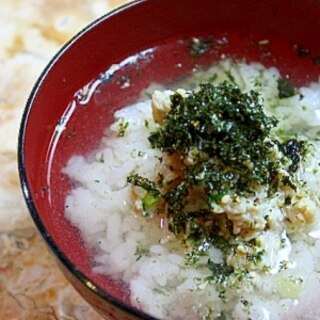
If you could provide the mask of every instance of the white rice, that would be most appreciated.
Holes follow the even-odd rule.
[[[210,271],[204,267],[195,268],[185,265],[186,258],[180,244],[169,236],[166,230],[135,213],[135,205],[131,199],[131,188],[127,183],[127,176],[135,173],[153,180],[161,154],[159,150],[151,149],[147,136],[157,127],[152,118],[151,103],[147,100],[115,112],[115,123],[108,128],[101,142],[101,147],[88,157],[77,155],[72,157],[64,171],[76,184],[67,197],[65,215],[80,231],[87,246],[95,250],[94,271],[125,282],[129,285],[132,305],[160,319],[191,320],[195,319],[262,320],[298,319],[311,320],[320,319],[319,291],[320,279],[320,214],[317,200],[320,194],[320,142],[313,141],[313,149],[299,170],[300,179],[306,182],[308,187],[316,196],[316,218],[314,223],[297,234],[288,237],[286,233],[266,232],[261,236],[267,252],[264,263],[274,267],[275,272],[261,272],[257,270],[250,271],[250,277],[237,287],[226,293],[228,301],[224,302],[215,287],[201,280],[210,275]],[[216,74],[215,83],[219,83],[228,78],[228,73],[232,75],[242,90],[247,91],[259,89],[267,114],[275,114],[280,121],[280,127],[286,130],[299,129],[305,135],[313,136],[320,128],[320,83],[312,83],[309,87],[299,88],[303,98],[298,95],[285,99],[278,99],[277,82],[280,73],[274,68],[267,69],[256,63],[235,63],[229,60],[225,60],[205,71],[197,73],[185,82],[177,85],[190,88]],[[260,212],[269,212],[274,222],[280,224],[283,218],[276,203],[282,196],[261,204]],[[221,252],[214,248],[209,253],[210,260],[219,264],[222,259]],[[229,208],[245,215],[251,203],[240,203],[238,208]],[[123,138],[118,136],[119,122],[129,122]],[[277,271],[282,260],[287,260],[289,267],[285,270]],[[288,243],[284,248],[280,247],[281,238]],[[223,309],[228,316],[223,318]]]

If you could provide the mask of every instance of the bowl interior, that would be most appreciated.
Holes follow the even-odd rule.
[[[262,0],[258,2],[251,0],[221,1],[202,0],[200,6],[198,0],[178,1],[165,0],[137,1],[94,23],[63,48],[48,66],[36,85],[29,99],[22,123],[19,148],[20,172],[24,193],[33,217],[43,236],[58,257],[70,270],[79,272],[83,281],[103,290],[125,303],[130,302],[124,286],[115,283],[109,278],[91,272],[92,252],[85,247],[78,232],[64,217],[64,200],[71,186],[70,181],[60,172],[73,154],[87,154],[97,146],[105,130],[113,121],[114,111],[136,101],[142,90],[154,82],[166,84],[187,74],[196,66],[209,64],[224,55],[249,61],[258,61],[267,66],[276,66],[283,76],[289,76],[296,85],[300,86],[318,78],[320,71],[320,43],[318,39],[320,27],[320,3],[313,0]],[[190,51],[193,37],[208,40],[212,45],[203,55],[197,56]],[[120,63],[117,68],[110,66]]]

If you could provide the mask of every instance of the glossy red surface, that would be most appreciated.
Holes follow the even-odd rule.
[[[60,171],[73,153],[87,153],[96,146],[106,127],[111,123],[114,111],[134,101],[142,90],[154,81],[164,83],[186,74],[196,65],[207,64],[224,54],[255,61],[259,61],[265,65],[278,67],[283,75],[289,75],[296,85],[302,85],[320,77],[320,66],[313,62],[320,54],[319,32],[320,28],[320,2],[313,0],[236,0],[232,1],[204,0],[173,1],[169,0],[150,0],[136,2],[99,20],[70,42],[55,58],[46,69],[36,85],[27,105],[21,128],[19,147],[19,167],[24,194],[33,217],[44,238],[63,266],[63,270],[82,294],[108,319],[110,310],[119,307],[123,309],[120,319],[140,317],[147,317],[133,311],[118,302],[129,303],[126,291],[106,277],[91,272],[91,253],[85,248],[77,231],[64,217],[64,200],[71,184]],[[154,48],[153,52],[141,59],[137,65],[126,66],[100,86],[86,105],[81,105],[75,95],[83,87],[108,69],[113,64],[121,62],[126,58],[149,48]],[[203,56],[198,58],[191,56],[189,50],[190,40],[192,36],[213,37],[214,46]],[[60,135],[54,134],[58,122],[65,124],[65,129]],[[123,81],[130,77],[130,88],[122,88]],[[74,112],[66,112],[73,100],[75,108]],[[269,39],[269,43],[261,45],[258,41]],[[70,120],[64,120],[70,114]],[[112,308],[107,301],[111,301]]]

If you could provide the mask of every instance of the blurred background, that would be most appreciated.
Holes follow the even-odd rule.
[[[0,319],[5,320],[43,320],[50,319],[73,320],[96,320],[101,319],[87,304],[67,282],[57,267],[37,232],[30,217],[21,194],[17,170],[16,153],[18,131],[23,110],[26,102],[34,84],[43,69],[57,51],[73,36],[92,21],[113,9],[128,2],[123,0],[0,0],[0,185]]]

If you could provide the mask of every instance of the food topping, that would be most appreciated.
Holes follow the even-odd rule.
[[[228,238],[235,235],[250,236],[256,229],[261,230],[266,229],[267,220],[257,214],[257,205],[250,199],[243,205],[241,197],[251,198],[263,188],[267,191],[270,196],[282,188],[289,189],[288,193],[298,188],[294,175],[298,168],[305,149],[305,143],[292,138],[280,141],[273,137],[272,130],[278,123],[274,117],[267,116],[263,111],[262,102],[257,92],[242,93],[236,85],[226,82],[217,86],[209,83],[200,85],[199,91],[189,92],[180,89],[176,92],[166,91],[162,94],[158,91],[154,92],[152,104],[155,121],[160,125],[158,130],[152,132],[149,138],[152,147],[160,149],[164,155],[159,171],[164,180],[152,182],[142,177],[130,176],[127,180],[134,185],[141,187],[154,196],[159,197],[170,222],[170,230],[180,238],[185,240],[196,235],[203,237],[214,235],[220,235]],[[300,221],[304,215],[302,213],[290,219]],[[304,219],[307,223],[312,220],[309,213],[308,219]]]

